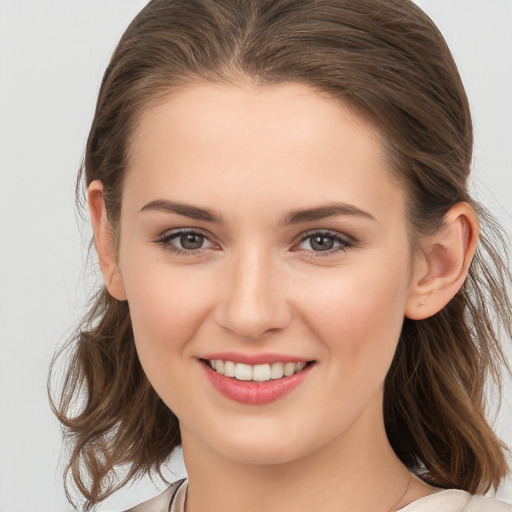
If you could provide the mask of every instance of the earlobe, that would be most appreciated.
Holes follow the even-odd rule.
[[[468,203],[462,202],[453,206],[445,216],[443,224],[438,233],[422,241],[423,251],[415,263],[413,277],[406,306],[405,314],[408,318],[416,320],[427,318],[437,313],[453,298],[463,285],[467,277],[470,265],[476,249],[479,234],[478,219],[473,209]]]
[[[114,240],[111,226],[107,218],[103,193],[103,186],[100,181],[95,180],[88,186],[88,202],[90,215],[94,236],[94,243],[97,253],[100,267],[104,282],[110,294],[119,301],[127,300],[122,277],[115,256]]]

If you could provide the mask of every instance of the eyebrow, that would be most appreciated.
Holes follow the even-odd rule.
[[[373,215],[352,205],[344,203],[329,203],[329,204],[311,208],[294,210],[285,215],[278,223],[278,225],[292,225],[316,221],[326,218],[343,215],[346,216],[356,216],[366,218],[377,222]],[[178,202],[163,199],[159,199],[150,202],[143,206],[140,211],[161,211],[178,214],[193,219],[218,224],[224,224],[222,216],[212,210]]]
[[[305,209],[295,210],[288,213],[279,223],[281,225],[290,225],[310,222],[320,220],[325,218],[343,215],[344,216],[354,216],[366,218],[378,222],[373,215],[352,205],[344,203],[330,203],[326,205]]]
[[[217,224],[223,224],[224,222],[222,216],[209,209],[202,208],[187,204],[162,199],[158,199],[150,202],[141,208],[140,212],[147,211],[161,211],[178,214],[184,216],[197,220],[209,222]]]

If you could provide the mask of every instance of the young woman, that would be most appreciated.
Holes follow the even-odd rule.
[[[472,151],[472,129],[468,104],[458,72],[441,34],[424,12],[407,0],[152,0],[124,33],[105,73],[80,178],[85,182],[96,249],[105,284],[75,340],[62,395],[54,407],[73,445],[68,470],[90,508],[137,476],[157,470],[181,444],[189,479],[171,486],[163,495],[133,510],[204,512],[255,511],[507,511],[511,506],[477,495],[497,486],[507,473],[503,445],[486,422],[484,385],[488,376],[498,379],[504,357],[499,341],[500,332],[511,334],[512,307],[504,283],[511,278],[497,250],[501,233],[483,208],[471,198],[467,187]],[[125,477],[115,480],[118,467],[125,468]]]

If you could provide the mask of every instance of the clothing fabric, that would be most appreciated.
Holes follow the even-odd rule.
[[[512,512],[512,506],[504,502],[480,495],[472,495],[465,491],[453,489],[438,492],[419,499],[402,508],[398,512]]]
[[[397,512],[512,512],[512,505],[480,495],[472,495],[464,491],[451,489],[440,491],[417,500],[398,510]],[[125,512],[185,512],[185,503],[188,483],[186,479],[176,482],[160,495]]]
[[[127,512],[185,512],[185,501],[188,484],[188,479],[183,479],[174,483],[161,494],[126,511]]]

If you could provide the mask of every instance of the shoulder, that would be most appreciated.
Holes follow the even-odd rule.
[[[464,512],[512,512],[512,505],[504,502],[487,497],[479,495],[473,495],[469,500]]]
[[[472,495],[464,491],[452,489],[438,492],[424,497],[402,508],[399,512],[512,512],[512,506],[504,502],[480,495]]]
[[[171,511],[181,512],[183,508],[176,507],[173,505],[182,505],[179,502],[183,501],[186,493],[187,483],[187,479],[182,479],[170,485],[165,491],[153,498],[125,511],[126,512],[173,512]]]

